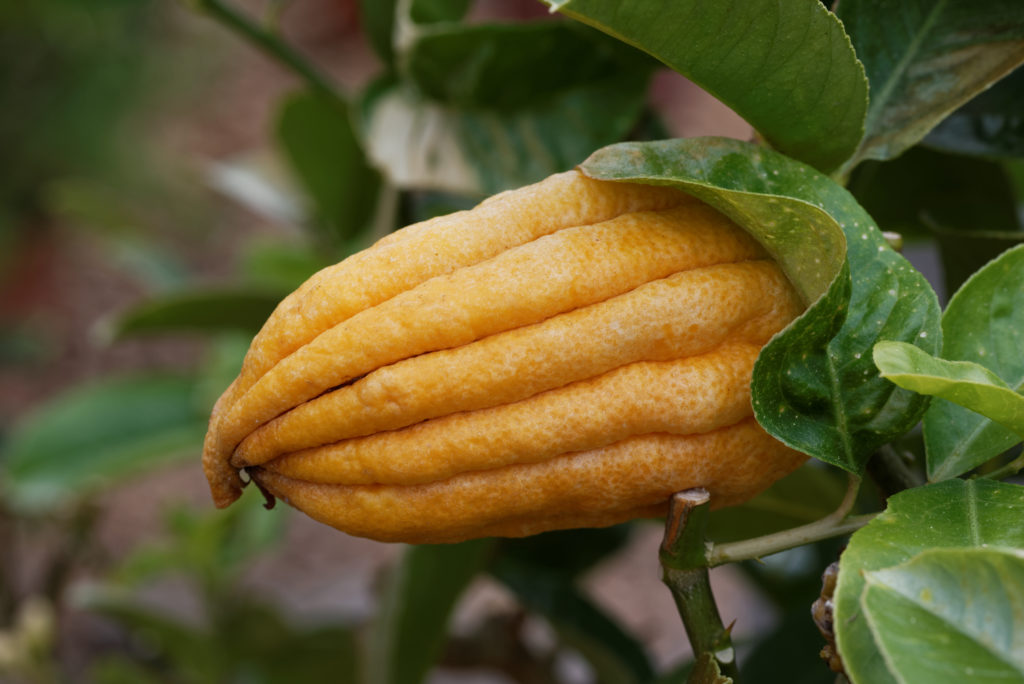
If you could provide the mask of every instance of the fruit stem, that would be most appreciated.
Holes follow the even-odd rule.
[[[334,103],[344,105],[344,99],[331,82],[318,70],[274,32],[263,27],[222,0],[186,0],[188,4],[198,11],[206,14],[241,36],[264,53],[290,70],[307,82],[311,89]]]
[[[812,523],[756,538],[724,544],[712,545],[707,552],[708,564],[712,567],[727,563],[763,557],[798,546],[850,533],[862,527],[875,517],[876,513],[848,517],[855,503],[861,480],[850,473],[847,490],[842,501],[834,512]]]
[[[731,640],[731,629],[724,626],[710,585],[705,534],[709,509],[710,496],[706,489],[698,488],[676,493],[671,499],[664,537],[659,554],[663,570],[663,581],[671,591],[684,625],[696,659],[709,657],[714,659],[721,674],[737,682],[738,672]]]

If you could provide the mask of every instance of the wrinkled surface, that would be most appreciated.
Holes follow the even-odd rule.
[[[241,493],[240,467],[266,490],[326,523],[348,532],[389,541],[443,542],[488,535],[519,536],[556,528],[612,524],[639,515],[657,515],[672,492],[694,486],[709,487],[716,507],[736,503],[757,493],[804,460],[765,434],[750,417],[749,376],[760,346],[800,313],[801,306],[789,283],[756,242],[722,215],[682,193],[664,188],[590,180],[573,171],[491,198],[477,208],[407,227],[313,278],[282,302],[253,343],[241,374],[216,405],[204,449],[204,466],[216,504],[228,505]]]

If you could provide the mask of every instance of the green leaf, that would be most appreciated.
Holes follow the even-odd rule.
[[[411,83],[429,99],[459,108],[482,108],[500,111],[521,109],[543,103],[571,89],[588,84],[604,82],[628,75],[644,83],[657,64],[646,55],[590,29],[572,22],[558,21],[504,24],[456,25],[433,29],[419,37],[409,49],[407,75]],[[605,114],[596,109],[590,114],[597,119]]]
[[[1000,378],[983,366],[972,362],[939,359],[909,344],[883,341],[875,345],[874,359],[883,376],[901,387],[926,395],[939,397],[982,415],[1014,431],[1024,440],[1024,395],[1013,391]]]
[[[89,496],[121,479],[183,457],[197,457],[206,428],[208,407],[200,405],[195,398],[195,383],[191,378],[165,375],[145,375],[109,380],[76,388],[31,413],[16,426],[5,446],[0,483],[6,503],[14,509],[29,513],[45,513]]]
[[[563,572],[528,563],[524,563],[502,556],[490,571],[517,595],[525,608],[546,618],[564,644],[576,650],[591,663],[601,684],[643,684],[653,679],[654,673],[643,646],[576,588],[570,576]]]
[[[869,0],[842,0],[837,11],[865,68],[870,85],[870,103],[865,124],[865,137],[857,154],[847,165],[847,170],[862,159],[887,159],[895,157],[920,140],[946,116],[1012,70],[1024,60],[1024,18],[1019,0],[910,0],[893,5]]]
[[[871,350],[878,339],[902,339],[933,353],[940,343],[939,310],[935,295],[923,277],[889,247],[871,220],[842,187],[800,163],[761,147],[728,139],[710,138],[615,145],[597,152],[581,166],[586,174],[605,179],[674,185],[719,209],[760,240],[810,305],[804,314],[764,347],[755,368],[752,389],[756,418],[771,434],[792,447],[859,475],[875,448],[910,430],[926,408],[926,399],[881,379],[871,360]]]
[[[622,548],[629,538],[632,526],[627,523],[604,528],[587,528],[551,531],[522,538],[502,539],[498,541],[497,553],[498,557],[555,571],[569,578],[580,576],[603,559]]]
[[[345,103],[326,99],[313,93],[299,92],[285,99],[278,114],[277,136],[298,178],[301,182],[315,210],[316,217],[324,224],[335,241],[349,238],[370,224],[375,212],[381,180],[377,171],[368,164],[359,140],[354,133]]]
[[[108,323],[101,330],[102,337],[111,341],[142,335],[177,333],[185,332],[214,333],[229,331],[239,331],[255,335],[286,293],[249,290],[224,290],[220,291],[203,291],[181,292],[149,299],[134,307]]]
[[[949,360],[973,362],[987,368],[1016,393],[1024,391],[1024,293],[1024,244],[1006,252],[974,275],[951,299],[942,319],[944,339],[941,357]],[[1021,438],[1013,432],[971,411],[940,399],[934,401],[925,416],[924,427],[929,479],[935,481],[952,477],[971,469],[1008,449]]]
[[[853,684],[887,684],[897,681],[891,673],[873,638],[871,626],[860,603],[865,584],[864,573],[900,565],[924,551],[935,548],[966,549],[991,547],[1024,548],[1024,526],[1020,522],[1020,511],[1024,509],[1024,487],[1006,483],[980,479],[968,481],[955,479],[905,491],[890,497],[887,510],[851,537],[850,543],[840,559],[840,571],[835,597],[834,622],[839,650]]]
[[[973,273],[1010,246],[1024,240],[1017,208],[1017,195],[1005,164],[985,159],[946,153],[918,146],[889,162],[868,161],[860,165],[851,177],[849,188],[883,230],[937,239],[940,248],[946,292],[952,293]]]
[[[647,57],[596,32],[556,21],[519,25],[441,25],[423,33],[411,47],[408,80],[383,79],[368,89],[363,106],[367,153],[398,187],[483,196],[530,183],[575,166],[596,148],[625,138],[638,122],[646,107],[647,83],[655,65]]]
[[[846,490],[845,477],[836,477],[837,472],[826,468],[814,461],[810,461],[796,471],[780,480],[751,500],[739,505],[711,512],[709,518],[707,536],[717,544],[765,535],[817,521],[835,511],[843,499]]]
[[[991,88],[961,107],[932,130],[925,139],[925,144],[952,152],[990,157],[1024,157],[1024,69],[1018,67],[1012,74],[999,81]]]
[[[456,602],[468,584],[484,566],[493,550],[493,539],[480,539],[453,545],[428,545],[407,547],[398,565],[392,569],[385,587],[377,620],[373,627],[365,664],[368,680],[380,684],[417,684],[423,680],[440,653],[445,642],[448,618]]]
[[[470,0],[411,0],[409,8],[409,16],[411,20],[419,24],[438,22],[455,22],[461,20],[471,4]]]
[[[359,0],[360,16],[364,32],[371,46],[384,63],[389,66],[393,65],[394,55],[393,39],[396,7],[398,0]]]
[[[774,148],[825,172],[832,172],[853,154],[861,140],[867,103],[867,80],[840,22],[818,0],[797,0],[783,3],[767,0],[727,3],[710,0],[679,0],[669,3],[621,2],[617,0],[546,0],[554,9],[606,32],[645,51],[707,90],[747,120]]]
[[[865,573],[866,586],[861,601],[866,619],[890,670],[902,681],[925,681],[936,684],[970,682],[1003,682],[1024,680],[1024,553],[1018,550],[974,549],[934,549],[924,551],[902,565]]]

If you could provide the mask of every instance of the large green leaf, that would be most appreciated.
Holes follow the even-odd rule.
[[[939,312],[936,296],[922,276],[889,247],[869,217],[843,188],[815,171],[778,153],[734,140],[709,138],[615,145],[597,152],[581,166],[586,173],[599,178],[676,185],[720,210],[760,239],[810,305],[806,313],[764,347],[754,371],[752,390],[755,413],[760,423],[778,439],[812,456],[859,474],[874,449],[909,430],[921,417],[927,400],[881,379],[871,360],[871,350],[878,339],[902,339],[933,353],[940,343]]]
[[[1024,69],[1018,67],[1013,73],[997,83],[990,89],[967,103],[934,128],[925,139],[925,144],[953,152],[991,157],[1024,157]]]
[[[376,210],[380,179],[378,172],[369,166],[360,143],[353,130],[346,104],[309,92],[299,92],[283,100],[278,116],[277,135],[286,154],[312,205],[316,217],[335,241],[346,239],[368,226]]]
[[[1024,8],[1018,0],[906,0],[899,2],[879,2],[875,0],[843,0],[836,9],[865,68],[870,85],[870,99],[863,143],[847,168],[864,159],[888,159],[896,156],[920,140],[943,119],[961,105],[1010,72],[1024,59]]]
[[[449,545],[407,546],[397,566],[392,569],[386,584],[366,654],[365,669],[369,681],[379,684],[417,684],[423,680],[440,654],[446,640],[448,619],[455,604],[468,584],[484,566],[493,550],[494,542],[490,538]]]
[[[198,456],[207,422],[207,407],[196,400],[195,383],[191,378],[165,375],[147,375],[109,380],[76,388],[36,410],[16,426],[5,447],[0,484],[7,505],[31,513],[47,512],[90,495],[120,479],[166,463],[174,458]]]
[[[102,330],[104,337],[114,341],[134,336],[152,334],[239,331],[255,334],[260,328],[286,293],[236,289],[232,290],[202,290],[170,294],[146,300],[106,324]]]
[[[1024,548],[1024,487],[981,479],[968,481],[956,479],[905,491],[889,498],[887,510],[866,526],[854,534],[840,560],[840,571],[835,597],[834,622],[839,650],[853,684],[888,684],[896,681],[877,646],[861,602],[867,572],[898,566],[924,551],[935,548],[964,549],[992,547]]]
[[[944,338],[941,356],[949,360],[973,362],[987,368],[1016,392],[1024,390],[1024,292],[1024,244],[1006,252],[974,275],[951,299],[942,320]],[[924,432],[928,455],[928,478],[934,481],[956,476],[1003,452],[1019,440],[1019,436],[1007,428],[969,410],[940,399],[934,401],[925,416]]]
[[[403,80],[383,79],[369,88],[363,106],[367,153],[395,184],[403,188],[437,190],[472,195],[485,195],[535,182],[551,174],[571,168],[598,147],[623,139],[635,127],[644,111],[649,77],[655,65],[649,58],[594,31],[561,21],[519,25],[478,25],[440,24],[422,32],[408,49],[410,61]]]
[[[1013,391],[997,376],[985,367],[973,362],[942,360],[906,343],[882,341],[875,346],[874,359],[883,376],[899,386],[922,394],[941,398],[977,413],[1015,432],[1020,438],[1024,440],[1024,395]]]
[[[622,2],[618,0],[546,0],[553,8],[643,49],[723,101],[754,126],[772,146],[825,172],[832,172],[853,154],[861,139],[867,103],[867,81],[840,22],[818,0],[798,0],[782,3],[771,0],[750,0],[741,3],[712,0],[679,0],[669,3]]]
[[[963,682],[1007,682],[1024,680],[1024,554],[1021,550],[971,549],[928,549],[901,565],[866,573],[866,587],[861,601],[866,618],[888,666],[900,680],[955,684]]]

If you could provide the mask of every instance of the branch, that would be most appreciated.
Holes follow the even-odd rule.
[[[721,674],[736,681],[738,676],[734,650],[731,643],[730,629],[723,625],[710,585],[705,534],[710,498],[706,489],[699,488],[676,493],[671,499],[664,537],[659,554],[663,570],[663,580],[672,593],[696,658],[709,657],[714,659]]]
[[[847,490],[841,503],[835,511],[821,519],[812,523],[780,532],[742,541],[717,545],[713,545],[707,553],[708,562],[711,567],[737,561],[763,557],[795,547],[852,532],[868,523],[876,514],[847,517],[854,506],[860,483],[860,478],[850,474]]]
[[[316,68],[275,33],[261,26],[245,15],[221,0],[187,0],[187,3],[198,11],[208,15],[236,33],[270,57],[300,77],[316,92],[335,103],[344,104],[344,99],[332,83]]]

